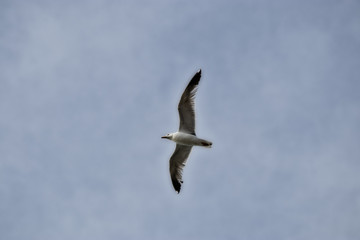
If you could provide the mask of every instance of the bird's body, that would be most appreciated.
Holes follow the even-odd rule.
[[[182,182],[182,171],[185,164],[193,146],[201,146],[211,148],[212,142],[202,139],[197,137],[195,133],[195,121],[194,100],[198,84],[200,80],[201,76],[201,70],[199,70],[194,76],[191,80],[183,93],[178,106],[180,121],[179,131],[174,133],[167,134],[167,135],[162,137],[176,142],[176,147],[174,152],[170,159],[170,174],[174,188],[179,194]]]
[[[177,144],[189,146],[201,146],[211,148],[212,143],[206,140],[199,138],[194,135],[182,132],[176,132],[168,135],[171,135],[171,138],[168,138],[171,140],[177,143]]]

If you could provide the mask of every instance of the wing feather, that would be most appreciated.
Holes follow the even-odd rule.
[[[174,152],[170,159],[170,174],[173,186],[175,190],[179,193],[181,188],[181,184],[183,183],[182,178],[182,173],[183,169],[191,151],[192,147],[183,145],[177,144]]]
[[[198,86],[201,76],[201,68],[193,77],[187,86],[183,93],[179,103],[178,106],[180,121],[179,131],[195,135],[195,116],[194,101]]]

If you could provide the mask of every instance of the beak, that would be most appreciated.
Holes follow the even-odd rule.
[[[163,136],[160,138],[165,139],[167,138],[167,136]]]

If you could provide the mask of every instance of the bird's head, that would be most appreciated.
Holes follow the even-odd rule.
[[[166,135],[161,137],[161,138],[166,139],[167,139],[171,140],[173,136],[174,135],[170,133]]]

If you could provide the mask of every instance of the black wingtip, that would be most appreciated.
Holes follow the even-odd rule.
[[[201,77],[201,70],[200,68],[198,72],[196,72],[196,73],[192,78],[188,85],[188,86],[193,85],[198,85],[199,82]]]
[[[180,182],[174,179],[172,180],[173,186],[174,188],[177,193],[179,194],[181,189],[181,183],[183,183],[183,181],[180,181]]]
[[[196,73],[194,77],[197,76],[199,79],[201,76],[201,72],[202,72],[200,68]]]

